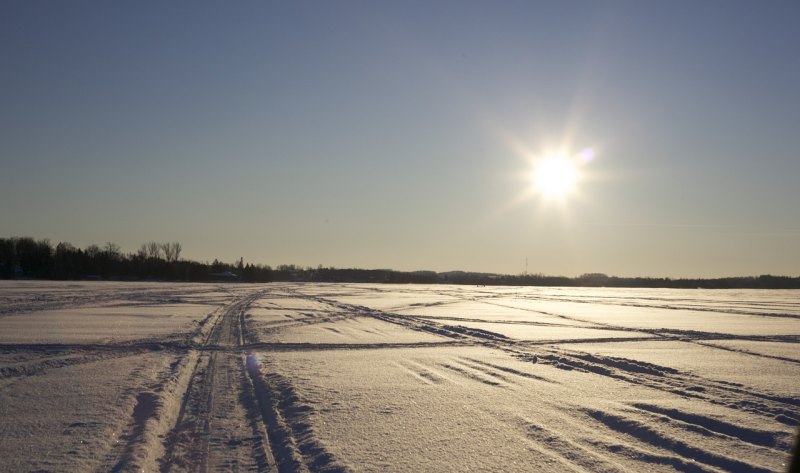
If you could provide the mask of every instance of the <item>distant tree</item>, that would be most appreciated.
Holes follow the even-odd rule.
[[[61,242],[56,245],[54,256],[54,277],[61,279],[65,279],[75,277],[78,275],[79,260],[82,253],[70,243],[66,242]]]
[[[173,247],[171,243],[168,242],[166,243],[161,244],[161,249],[164,255],[164,259],[169,262],[169,261],[173,261]]]
[[[101,250],[99,246],[96,244],[92,244],[88,246],[87,246],[85,250],[85,252],[89,258],[94,259],[95,259],[101,254]]]
[[[83,251],[66,242],[60,242],[54,248],[47,239],[37,241],[30,237],[0,238],[0,278],[26,277],[68,279],[98,275],[107,278],[207,281],[218,279],[222,273],[235,271],[238,277],[229,279],[255,282],[288,281],[366,282],[379,283],[427,283],[576,287],[589,286],[657,288],[663,287],[724,289],[741,288],[800,289],[800,277],[768,275],[706,279],[682,279],[639,277],[618,277],[600,273],[586,273],[577,277],[549,276],[541,273],[516,275],[510,275],[454,271],[443,273],[428,271],[399,272],[388,269],[367,270],[354,268],[340,269],[319,265],[315,267],[303,267],[291,264],[272,267],[246,263],[242,256],[232,264],[223,263],[216,259],[211,264],[179,259],[183,247],[177,242],[162,244],[151,242],[142,245],[136,254],[123,254],[118,244],[109,242],[102,247],[92,244]]]
[[[158,259],[160,258],[161,249],[161,245],[156,242],[152,241],[147,244],[147,254],[149,258]]]
[[[213,262],[211,264],[211,272],[216,273],[224,272],[224,271],[228,270],[228,265],[221,262],[217,259],[215,258]]]
[[[121,247],[115,243],[107,242],[103,248],[103,252],[104,256],[110,260],[120,260],[122,257]]]
[[[47,239],[37,241],[29,237],[16,238],[14,246],[14,250],[16,257],[16,261],[26,276],[41,277],[47,277],[51,275],[52,269],[52,246]]]
[[[0,238],[0,278],[10,278],[14,277],[15,255],[13,238]]]

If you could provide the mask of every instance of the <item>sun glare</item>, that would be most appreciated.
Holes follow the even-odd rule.
[[[585,147],[576,152],[571,150],[567,144],[555,148],[549,147],[537,152],[522,144],[512,142],[511,145],[528,166],[525,171],[515,176],[523,185],[522,191],[516,197],[511,205],[515,205],[532,200],[537,201],[541,209],[550,208],[555,208],[565,212],[575,203],[579,204],[585,203],[589,194],[584,187],[597,179],[597,174],[587,169],[598,157],[593,147]]]
[[[576,165],[570,160],[562,156],[551,156],[540,161],[536,167],[535,174],[535,186],[537,191],[549,197],[561,198],[566,196],[574,190],[578,175],[578,171]]]

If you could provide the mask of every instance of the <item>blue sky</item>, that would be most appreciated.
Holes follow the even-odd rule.
[[[800,55],[800,6],[793,2],[83,2],[8,1],[0,4],[0,201],[0,233],[71,242],[79,246],[114,241],[130,252],[146,241],[181,241],[186,258],[345,267],[522,272],[527,257],[529,271],[572,276],[586,272],[652,276],[798,275],[800,249],[800,155]],[[590,146],[597,153],[570,197],[556,203],[530,192],[532,162],[556,147],[574,153]]]

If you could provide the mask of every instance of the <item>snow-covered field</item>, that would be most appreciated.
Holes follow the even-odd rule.
[[[745,472],[784,471],[800,416],[800,291],[737,291],[544,288],[342,284],[202,284],[0,281],[0,471],[172,471],[396,471],[630,471]]]

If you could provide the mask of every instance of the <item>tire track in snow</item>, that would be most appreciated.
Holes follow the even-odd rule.
[[[800,420],[800,399],[770,394],[720,381],[715,381],[666,367],[629,359],[566,352],[552,347],[543,357],[541,352],[530,353],[529,349],[539,344],[535,342],[515,340],[488,331],[453,330],[454,326],[436,323],[428,318],[420,318],[413,316],[403,316],[359,306],[351,306],[353,310],[412,329],[435,333],[457,339],[471,339],[476,342],[512,353],[524,360],[539,361],[561,369],[574,370],[597,374],[679,395],[750,412],[794,427]],[[666,339],[677,338],[690,342],[704,338],[747,339],[795,341],[799,336],[735,336],[702,332],[661,329],[635,329],[608,324],[599,324],[562,315],[530,309],[521,309],[576,321],[594,323],[608,329],[644,332]],[[480,300],[484,303],[506,307],[510,306]],[[343,311],[347,304],[339,304]],[[608,339],[615,342],[620,339]],[[324,301],[331,304],[336,302]]]
[[[663,449],[678,455],[690,461],[695,461],[709,466],[727,471],[735,471],[745,473],[770,473],[769,469],[720,454],[715,453],[705,449],[696,447],[681,439],[673,437],[666,433],[634,418],[619,415],[608,412],[591,409],[583,409],[586,414],[609,429],[633,438],[640,442],[659,449]]]
[[[460,375],[469,380],[478,382],[487,385],[497,387],[505,387],[504,383],[486,377],[481,373],[477,373],[467,368],[450,363],[443,362],[436,365],[454,373]]]
[[[445,379],[432,371],[427,367],[420,363],[417,363],[410,360],[404,360],[391,363],[408,373],[413,377],[424,384],[433,385],[444,383]]]
[[[266,369],[270,361],[251,353],[246,358],[247,371],[252,382],[260,411],[269,435],[279,473],[321,472],[326,473],[347,473],[350,469],[339,463],[336,459],[317,438],[309,417],[314,412],[314,407],[304,402],[289,379]]]
[[[499,365],[472,358],[465,357],[464,359],[470,361],[475,364],[479,365],[523,378],[535,380],[553,384],[559,384],[556,382],[546,378],[512,368]]]
[[[528,301],[541,301],[564,302],[599,305],[655,309],[706,312],[735,315],[745,315],[778,318],[800,318],[800,308],[794,305],[790,308],[796,312],[763,311],[750,309],[742,309],[730,307],[724,308],[702,305],[678,304],[675,300],[651,298],[636,298],[632,300],[621,300],[617,298],[610,298],[605,301],[603,297],[595,296],[588,296],[584,298],[576,297],[552,297],[537,295],[522,298]],[[763,308],[770,309],[775,305],[763,304],[755,304],[756,308]],[[700,302],[715,304],[715,301],[701,301]],[[512,306],[503,306],[505,307],[520,308]],[[786,309],[781,304],[777,306]],[[647,302],[654,301],[659,303]],[[483,302],[483,299],[478,299]]]
[[[463,327],[438,323],[437,318],[400,315],[361,306],[344,304],[313,297],[317,301],[335,304],[341,310],[372,317],[418,331],[438,334],[462,342],[495,348],[511,354],[524,361],[538,362],[562,369],[597,375],[725,407],[744,411],[791,426],[796,425],[800,416],[800,400],[755,390],[731,383],[708,379],[668,367],[619,357],[608,357],[568,351],[551,346],[543,350],[536,348],[536,344],[507,338],[491,332],[469,330]],[[634,443],[612,443],[597,447],[607,452],[675,468],[684,471],[714,471],[718,469],[752,472],[770,471],[758,465],[739,460],[726,458],[722,455],[693,446],[672,437],[665,437],[646,422],[632,421],[600,411],[585,411],[591,417],[616,433],[618,438],[630,438]],[[726,428],[708,422],[704,425],[691,425],[690,418],[697,424],[704,422],[699,418],[686,417],[680,420],[676,417],[672,424],[684,431],[697,433],[702,430],[721,438],[726,435],[735,443],[741,441],[750,448],[765,448],[758,444],[758,436],[754,443],[740,438],[749,434],[728,429],[724,432],[713,432]],[[611,324],[599,324],[603,329],[645,332],[666,340],[677,338],[688,342],[706,338],[766,338],[772,340],[773,337],[732,336],[700,332],[657,329],[647,330],[618,327]],[[489,372],[478,369],[480,361],[465,359],[455,363],[445,362],[437,366],[475,381],[497,387],[505,385],[506,381],[494,378]],[[795,340],[796,336],[781,336],[781,341]],[[547,314],[559,316],[567,320],[579,320],[556,314]],[[776,440],[778,450],[783,445],[780,440]],[[544,438],[540,432],[531,436]],[[482,365],[489,370],[498,368]],[[569,454],[564,459],[570,461]]]
[[[583,446],[529,419],[522,419],[528,438],[540,445],[547,445],[551,454],[559,456],[579,469],[596,472],[615,472],[622,471],[623,467],[612,462],[610,458],[603,456],[600,452]]]
[[[674,394],[686,398],[692,398],[714,404],[750,412],[794,427],[800,420],[800,399],[759,392],[753,388],[745,387],[722,381],[716,381],[674,369],[634,360],[553,349],[549,353],[538,356],[538,362],[551,365],[560,369],[590,373]]]
[[[675,409],[644,403],[635,403],[631,405],[640,410],[661,416],[661,420],[679,424],[683,429],[699,433],[705,436],[715,436],[727,438],[735,438],[754,445],[778,449],[785,452],[792,446],[783,435],[769,431],[745,427],[709,417],[705,415],[689,413]]]
[[[308,471],[343,472],[347,471],[317,440],[307,418],[314,409],[302,403],[290,381],[268,370],[268,363],[258,363],[258,357],[249,351],[269,351],[272,346],[245,342],[254,339],[247,333],[246,310],[267,291],[259,291],[238,299],[225,308],[206,328],[205,334],[188,352],[194,356],[193,363],[184,369],[187,380],[172,400],[174,419],[159,446],[164,450],[156,468],[163,473],[190,471],[210,472],[215,471],[302,472]]]
[[[257,292],[237,300],[229,305],[215,321],[203,343],[204,347],[220,347],[228,350],[200,350],[186,389],[183,393],[176,421],[163,442],[165,452],[160,460],[160,472],[237,470],[254,468],[260,472],[277,471],[269,447],[268,438],[264,437],[265,430],[253,415],[252,394],[247,392],[248,385],[236,355],[228,351],[241,345],[241,317],[248,306],[262,294]]]
[[[255,401],[245,382],[246,378],[241,362],[234,348],[240,344],[239,319],[245,307],[261,293],[252,293],[233,302],[223,309],[211,313],[193,335],[192,340],[184,342],[184,349],[156,384],[137,394],[126,433],[123,437],[126,441],[113,449],[106,457],[97,471],[127,472],[132,471],[276,471],[264,429],[252,406]],[[228,347],[225,351],[203,350],[206,346]]]

